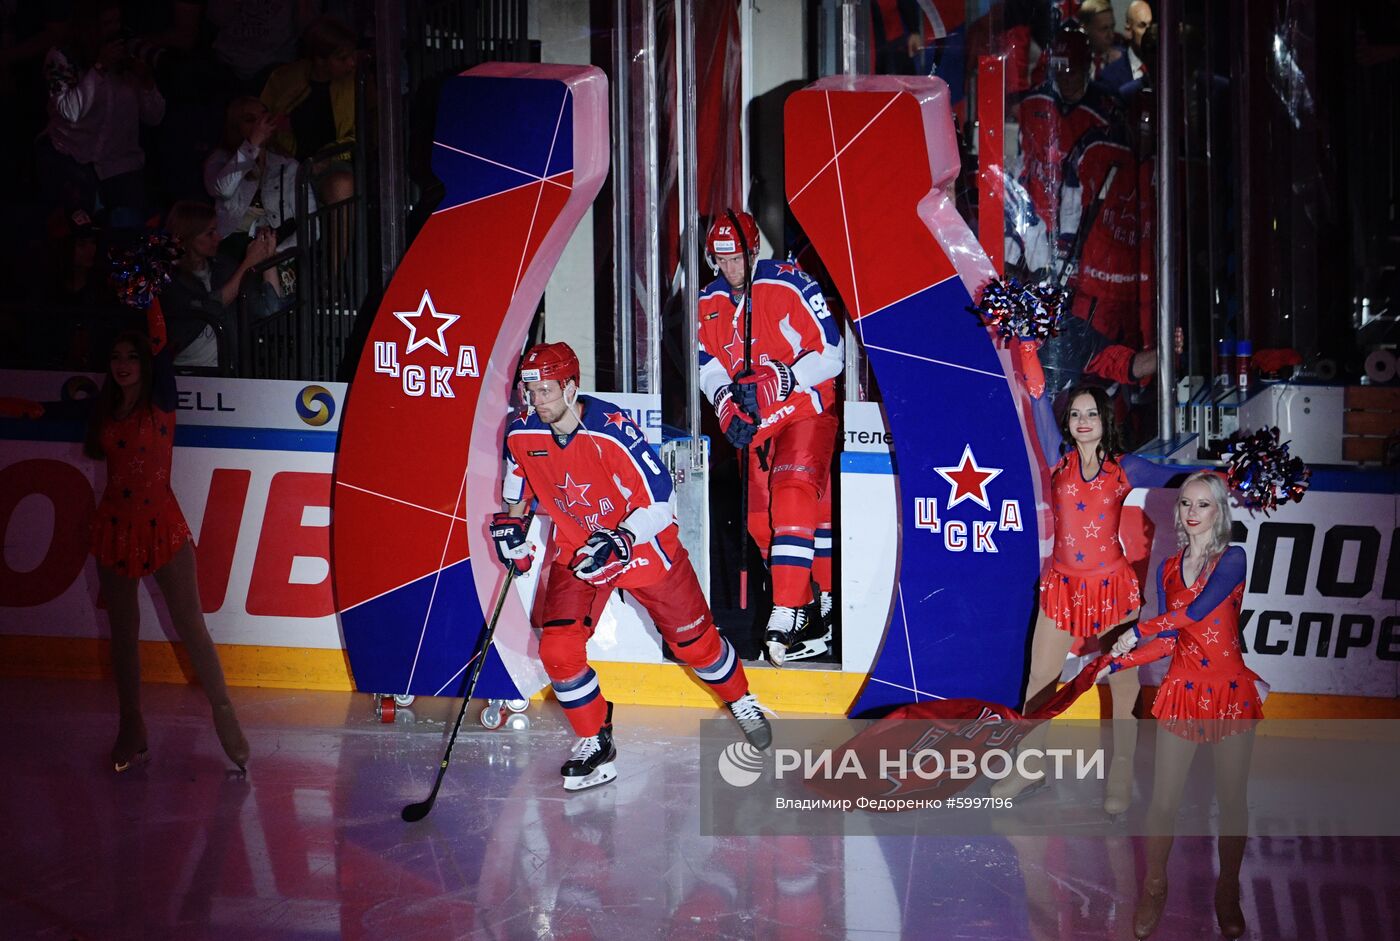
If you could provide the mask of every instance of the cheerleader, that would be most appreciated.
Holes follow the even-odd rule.
[[[154,576],[212,710],[216,732],[227,757],[243,770],[250,750],[230,702],[222,667],[203,618],[190,532],[170,485],[177,396],[172,355],[158,301],[147,309],[149,338],[135,332],[122,333],[113,343],[106,380],[95,402],[51,403],[44,408],[49,417],[87,417],[88,425],[84,454],[107,462],[107,482],[91,526],[90,546],[98,564],[99,581],[110,621],[112,665],[119,702],[119,730],[110,758],[114,771],[121,773],[149,758],[147,734],[140,708],[139,622],[138,589],[141,577]]]
[[[1221,826],[1218,839],[1219,871],[1215,900],[1218,925],[1227,938],[1241,937],[1246,927],[1240,903],[1239,876],[1244,849],[1247,812],[1247,778],[1252,749],[1254,724],[1263,717],[1261,702],[1269,687],[1245,665],[1241,649],[1239,621],[1247,566],[1243,549],[1230,545],[1231,517],[1224,482],[1213,472],[1197,472],[1184,481],[1177,504],[1176,528],[1184,549],[1163,561],[1158,572],[1159,600],[1163,613],[1125,633],[1113,646],[1114,658],[1105,670],[1111,681],[1143,664],[1166,657],[1172,659],[1151,711],[1170,734],[1157,736],[1155,775],[1148,819],[1147,867],[1141,897],[1134,915],[1135,937],[1148,938],[1158,925],[1167,897],[1166,867],[1173,840],[1171,831],[1197,744],[1212,743]]]
[[[1142,602],[1137,577],[1125,556],[1117,531],[1125,497],[1136,487],[1162,487],[1180,472],[1125,453],[1108,395],[1101,387],[1084,385],[1072,389],[1058,427],[1065,452],[1051,470],[1051,496],[1055,535],[1052,556],[1042,573],[1023,712],[1031,712],[1053,693],[1066,658],[1076,638],[1093,637],[1106,641],[1115,631],[1135,620]],[[1113,706],[1114,750],[1103,807],[1110,816],[1125,812],[1130,802],[1137,726],[1131,721],[1139,690],[1136,669],[1124,669],[1109,676]],[[1029,777],[1021,774],[1019,761],[1015,772],[993,785],[992,796],[1008,799],[1047,782],[1045,775],[1031,768]],[[1049,725],[1044,722],[1023,739],[1022,749],[1042,749]],[[1050,409],[1048,396],[1036,399],[1038,426],[1043,428]]]

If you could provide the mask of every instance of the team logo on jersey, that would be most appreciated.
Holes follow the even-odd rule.
[[[566,508],[570,508],[576,505],[591,507],[591,502],[586,498],[587,492],[592,485],[576,483],[572,480],[571,474],[566,473],[565,483],[555,485],[564,492],[566,503]]]
[[[445,356],[450,356],[444,335],[446,330],[459,319],[461,315],[437,311],[428,290],[425,289],[416,311],[395,311],[393,316],[405,325],[410,331],[410,338],[404,350],[404,355],[410,354],[420,347],[429,346],[439,351]]]
[[[605,414],[605,424],[621,429],[625,426],[627,419],[625,413],[621,411]]]

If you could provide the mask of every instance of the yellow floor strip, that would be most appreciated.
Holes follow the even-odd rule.
[[[354,690],[348,661],[343,650],[217,644],[228,683],[234,686],[331,690]],[[855,700],[865,679],[863,675],[805,668],[773,669],[762,665],[746,667],[752,690],[765,705],[779,713],[843,715]],[[110,678],[107,639],[0,635],[0,677]],[[716,701],[708,688],[680,665],[593,662],[606,696],[615,703],[712,708]],[[1273,693],[1266,702],[1266,715],[1272,719],[1325,719],[1400,718],[1400,699],[1308,694]],[[143,680],[148,682],[187,683],[194,678],[181,646],[163,641],[142,641],[141,646]],[[1092,721],[1112,717],[1108,687],[1100,685],[1093,694],[1084,695],[1061,718]],[[1140,716],[1148,717],[1155,688],[1146,687],[1139,709]]]

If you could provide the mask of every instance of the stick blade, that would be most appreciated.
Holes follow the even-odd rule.
[[[425,818],[432,808],[434,802],[431,799],[426,801],[413,803],[405,806],[401,812],[401,818],[406,822],[410,823],[417,822]]]

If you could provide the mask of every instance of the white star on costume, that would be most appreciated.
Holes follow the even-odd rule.
[[[1219,633],[1212,629],[1204,632],[1203,638],[1206,643],[1210,645],[1217,643],[1218,634]]]
[[[1241,706],[1237,703],[1233,703],[1227,711],[1227,716],[1230,718],[1240,718],[1241,714]]]
[[[1098,477],[1089,484],[1090,490],[1101,490],[1104,482],[1103,477]]]
[[[1069,534],[1070,533],[1065,533],[1065,545],[1070,546],[1074,545],[1074,537]]]
[[[445,330],[458,320],[460,315],[437,311],[428,291],[425,289],[416,311],[394,311],[393,316],[404,324],[410,331],[410,338],[404,351],[406,355],[423,346],[430,346],[446,356],[449,354],[444,337]],[[436,322],[435,325],[423,320],[425,316]],[[424,332],[420,337],[420,325]]]
[[[1210,700],[1206,699],[1202,699],[1199,703],[1201,708],[1207,708],[1210,704]]]
[[[1096,524],[1092,523],[1083,527],[1087,537],[1091,539],[1096,539],[1100,529]]]

